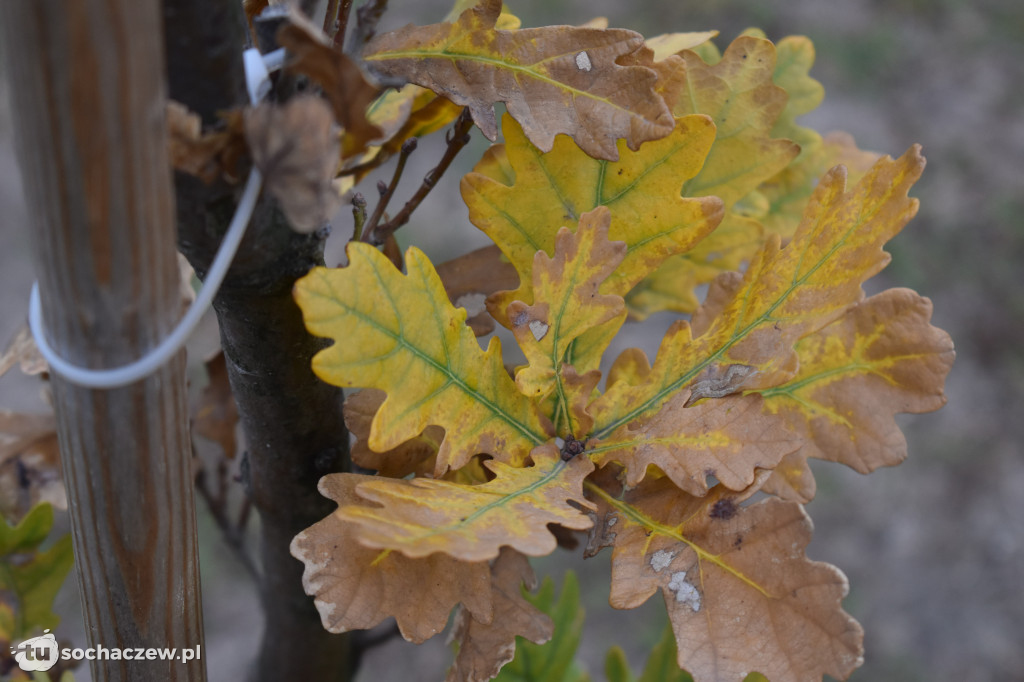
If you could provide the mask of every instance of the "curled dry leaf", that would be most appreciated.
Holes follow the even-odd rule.
[[[504,101],[510,114],[518,120],[535,146],[549,151],[556,134],[567,133],[591,156],[608,159],[618,158],[615,140],[624,137],[632,150],[647,140],[659,139],[670,132],[673,124],[666,105],[653,89],[658,75],[646,66],[620,66],[617,60],[643,47],[643,37],[631,31],[576,28],[563,26],[509,31],[494,28],[502,7],[502,0],[486,0],[462,13],[456,22],[407,27],[379,36],[368,44],[364,53],[368,66],[389,77],[400,77],[433,90],[470,109],[475,122],[489,139],[494,140],[498,132],[492,104]]]
[[[907,454],[906,440],[893,418],[896,413],[921,413],[936,410],[944,404],[943,384],[955,357],[949,334],[930,325],[931,301],[907,289],[890,289],[866,300],[849,310],[842,318],[796,344],[800,370],[789,383],[762,391],[765,412],[781,416],[792,429],[807,433],[807,442],[785,471],[769,483],[771,491],[806,502],[813,494],[813,487],[808,487],[807,457],[844,463],[860,473],[868,473],[879,467],[899,464]]]
[[[354,156],[365,150],[368,144],[382,136],[382,130],[367,118],[367,110],[377,97],[379,89],[368,81],[355,61],[334,46],[321,30],[312,24],[293,7],[289,15],[289,23],[281,27],[276,35],[278,43],[287,49],[291,56],[286,68],[308,77],[319,85],[331,105],[336,120],[344,130],[342,141],[342,154],[346,157]]]
[[[223,115],[224,125],[222,129],[204,133],[201,129],[201,118],[182,104],[174,101],[167,101],[166,119],[168,130],[168,151],[172,167],[176,170],[198,177],[208,185],[223,177],[231,182],[237,180],[237,163],[244,156],[246,147],[241,117],[237,111]]]
[[[689,671],[697,682],[741,681],[754,670],[773,680],[819,682],[824,673],[843,680],[862,662],[862,629],[839,605],[848,590],[847,578],[833,566],[808,560],[803,552],[811,537],[811,522],[799,504],[770,499],[744,507],[740,503],[749,492],[734,494],[718,486],[701,499],[680,491],[666,478],[646,480],[617,499],[597,486],[587,485],[600,507],[589,554],[606,545],[613,545],[611,603],[614,608],[635,608],[661,589],[678,646],[678,665]]]
[[[503,548],[491,567],[491,578],[493,617],[489,623],[482,623],[465,609],[460,609],[456,617],[452,637],[458,644],[458,653],[445,682],[484,682],[495,677],[501,668],[515,657],[517,636],[538,644],[548,641],[552,637],[554,626],[552,620],[522,596],[521,585],[533,590],[536,586],[536,580],[527,558],[508,548]]]
[[[452,607],[461,602],[470,613],[482,622],[489,623],[493,616],[490,585],[490,571],[487,561],[463,562],[439,552],[416,560],[397,552],[368,548],[358,543],[354,527],[334,513],[297,535],[291,543],[291,555],[304,562],[303,585],[307,594],[313,595],[325,629],[334,632],[344,632],[355,629],[369,629],[389,617],[395,617],[404,639],[419,643],[440,632],[445,626]],[[359,501],[355,488],[375,478],[351,474],[338,474],[325,476],[319,484],[320,492],[344,507]]]
[[[323,226],[341,205],[341,198],[333,184],[339,149],[338,134],[330,109],[318,97],[304,96],[293,99],[282,105],[265,103],[245,112],[245,129],[255,165],[263,173],[266,190],[278,201],[291,226],[299,232],[311,232]]]
[[[61,474],[60,457],[55,418],[51,415],[36,415],[15,413],[0,409],[0,514],[5,518],[15,520],[20,519],[36,504],[46,502],[59,509],[67,509],[67,501]]]

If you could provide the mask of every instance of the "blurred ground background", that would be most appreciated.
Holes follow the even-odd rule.
[[[669,31],[718,29],[720,48],[748,26],[762,27],[773,40],[795,33],[810,36],[819,50],[813,75],[826,86],[826,102],[801,122],[824,132],[839,129],[853,134],[860,147],[897,156],[913,143],[923,143],[929,166],[913,193],[922,200],[919,216],[889,246],[894,263],[868,287],[909,286],[934,299],[934,323],[951,333],[959,354],[947,384],[949,404],[937,414],[900,418],[911,447],[905,464],[864,477],[835,465],[816,466],[819,494],[808,508],[817,529],[808,555],[838,565],[850,578],[851,592],[844,605],[866,628],[866,662],[850,679],[859,681],[1024,682],[1024,225],[1024,4],[1016,0],[845,0],[725,0],[614,2],[607,0],[521,0],[510,7],[528,27],[608,16],[612,26],[635,29],[649,36]],[[200,515],[209,679],[231,680],[258,642],[256,595],[201,507]],[[588,620],[580,656],[596,680],[602,680],[603,654],[612,643],[624,646],[637,669],[665,621],[659,596],[635,612],[615,612],[607,606],[607,553],[587,562],[572,562],[582,577]],[[12,128],[5,108],[0,110],[0,312],[0,342],[9,337],[24,320],[32,274],[26,239],[27,225],[11,143]],[[401,235],[439,261],[487,242],[469,224],[457,190],[458,169],[453,170]],[[441,680],[447,659],[441,640],[419,648],[399,642],[370,654],[361,680]],[[393,0],[389,26],[437,21],[448,9],[442,1]],[[0,381],[0,407],[42,411],[35,382],[10,374]],[[79,643],[85,641],[73,579],[58,602],[65,619],[58,633]],[[405,177],[415,178],[433,164],[437,147],[426,144]],[[633,344],[656,346],[664,320],[630,338]],[[565,556],[538,561],[538,570],[560,576]],[[484,146],[479,140],[462,157],[464,173]],[[335,228],[341,237],[352,228],[343,213]],[[7,88],[0,82],[0,101],[6,107]]]

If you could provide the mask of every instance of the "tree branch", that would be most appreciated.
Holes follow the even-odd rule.
[[[371,233],[374,243],[381,243],[391,234],[408,222],[413,212],[430,192],[458,154],[468,143],[470,139],[469,132],[473,124],[468,108],[463,110],[447,138],[448,145],[440,163],[426,174],[420,187],[403,207],[400,212],[387,222],[377,227],[373,222],[367,232],[368,238]]]

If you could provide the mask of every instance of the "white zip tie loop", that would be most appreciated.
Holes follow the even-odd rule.
[[[145,355],[132,363],[115,368],[98,370],[76,366],[58,355],[46,339],[38,282],[33,283],[29,305],[29,325],[39,351],[54,372],[72,383],[89,388],[110,389],[129,385],[149,375],[161,367],[178,352],[210,306],[229,268],[253,213],[262,183],[262,177],[259,170],[252,168],[234,215],[200,291],[186,313],[167,337]],[[242,53],[251,103],[257,104],[270,90],[269,73],[283,66],[285,52],[282,48],[263,57],[254,47]]]

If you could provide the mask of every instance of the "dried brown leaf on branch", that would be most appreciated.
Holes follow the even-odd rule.
[[[340,207],[341,197],[333,183],[339,156],[338,130],[330,109],[320,98],[302,95],[282,105],[265,103],[245,112],[245,130],[254,163],[263,175],[266,189],[280,203],[282,210],[294,229],[301,232],[311,232],[323,226]]]
[[[28,375],[42,374],[48,371],[48,364],[39,351],[34,340],[31,330],[26,323],[17,331],[0,356],[0,377],[5,374],[17,364],[22,373]]]
[[[343,129],[342,154],[346,157],[353,156],[365,150],[368,144],[384,135],[382,130],[367,118],[367,110],[379,93],[379,88],[369,82],[356,62],[332,44],[325,34],[293,8],[289,16],[289,23],[278,30],[277,39],[279,44],[287,49],[291,57],[287,63],[289,70],[305,75],[318,84],[331,105],[336,119]]]
[[[374,38],[363,53],[369,67],[388,77],[399,77],[429,88],[470,109],[476,123],[489,139],[495,140],[498,129],[492,104],[503,101],[534,144],[542,150],[550,150],[556,134],[569,134],[591,156],[613,160],[619,158],[615,140],[624,137],[632,150],[643,142],[668,135],[674,122],[663,99],[654,90],[657,72],[645,66],[621,66],[619,60],[643,48],[643,36],[627,30],[578,28],[564,26],[508,31],[494,28],[501,11],[501,0],[484,0],[478,5],[462,13],[456,22],[406,27]]]
[[[245,155],[246,145],[242,129],[242,118],[238,111],[229,112],[223,115],[224,128],[203,133],[200,117],[178,102],[168,101],[166,111],[166,120],[168,131],[168,151],[172,167],[176,170],[198,177],[206,183],[211,184],[222,177],[230,181],[237,180],[237,163]]]
[[[198,402],[193,410],[193,425],[196,433],[220,446],[225,457],[234,458],[237,449],[236,428],[239,418],[238,408],[233,396],[229,382],[225,356],[222,351],[218,351],[214,356],[204,361],[208,376],[208,383],[204,388]]]

